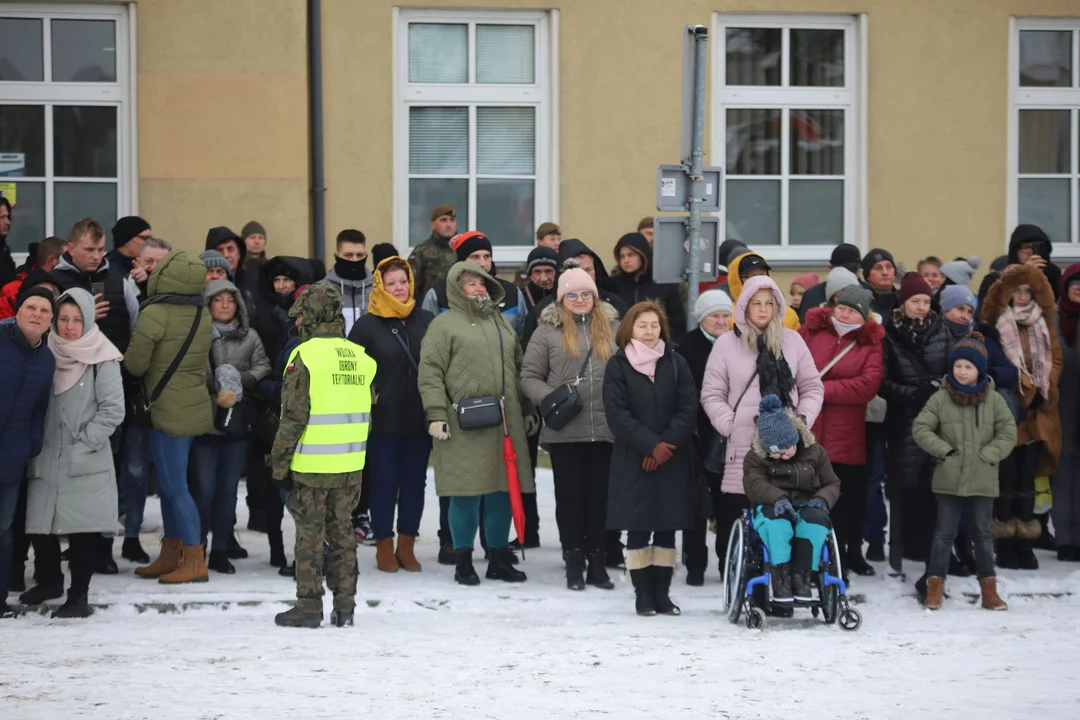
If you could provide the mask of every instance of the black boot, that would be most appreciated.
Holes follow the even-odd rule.
[[[811,569],[804,569],[792,568],[791,581],[792,593],[794,600],[802,602],[812,602],[814,598],[812,588]]]
[[[792,603],[793,601],[791,582],[792,580],[790,563],[782,563],[784,564],[773,565],[770,572],[773,596],[773,601],[779,603]]]
[[[235,567],[230,563],[227,551],[219,550],[211,550],[207,564],[208,568],[222,574],[235,574]]]
[[[468,586],[476,586],[480,584],[480,580],[474,568],[472,561],[473,550],[470,548],[465,549],[457,549],[454,551],[456,555],[456,562],[455,579],[457,583]]]
[[[573,550],[565,552],[564,556],[567,588],[571,590],[580,591],[584,590],[586,585],[585,580],[585,558],[582,550]]]
[[[606,560],[606,551],[597,551],[590,554],[586,582],[588,584],[601,589],[610,590],[614,589],[614,584],[611,580],[606,570],[605,564]]]
[[[99,541],[97,558],[95,564],[94,573],[104,575],[114,575],[119,573],[118,567],[112,556],[112,551],[114,539],[111,537],[101,537]]]
[[[26,591],[25,572],[25,563],[14,563],[12,566],[11,575],[9,583],[9,590],[13,592],[22,592]]]
[[[294,607],[289,610],[275,615],[275,624],[279,626],[300,628],[315,629],[320,628],[323,618],[322,612],[306,612]]]
[[[513,548],[508,547],[506,548],[507,552],[507,557],[510,564],[515,566],[520,562]],[[491,552],[488,548],[484,548],[484,561],[490,561],[491,557]]]
[[[502,580],[506,582],[517,583],[525,582],[527,578],[526,574],[513,567],[515,558],[512,551],[506,547],[501,548],[492,548],[489,553],[490,559],[485,578],[495,580]]]
[[[671,584],[674,572],[674,567],[668,566],[658,566],[654,565],[652,569],[654,588],[654,599],[656,611],[659,614],[676,616],[681,614],[680,608],[673,603],[669,596]]]
[[[138,564],[145,565],[150,563],[151,559],[142,547],[139,538],[125,538],[122,547],[121,557],[127,560]]]
[[[968,571],[968,576],[973,575],[977,573],[977,565],[974,555],[972,541],[969,535],[965,534],[958,534],[954,543],[954,552],[956,557],[959,561]]]
[[[866,557],[867,560],[873,562],[884,562],[886,559],[884,549],[884,542],[877,540],[870,540],[868,546]]]
[[[283,568],[287,564],[283,542],[282,533],[279,531],[268,533],[268,537],[270,549],[270,564],[274,567]]]
[[[849,549],[847,560],[843,567],[843,569],[851,572],[858,576],[868,577],[876,575],[876,570],[864,558],[860,548],[853,547]]]
[[[624,554],[625,546],[621,539],[621,532],[617,531],[608,531],[606,538],[606,556],[605,563],[607,567],[615,569],[621,569],[626,568]]]
[[[1033,551],[1034,542],[1030,540],[1014,540],[1017,550],[1017,561],[1018,569],[1025,570],[1039,570],[1039,563]]]
[[[0,599],[0,619],[8,619],[16,617],[17,613],[15,609],[8,605],[5,599]]]
[[[341,628],[354,626],[354,611],[342,611],[334,610],[331,615],[331,624],[336,627]]]
[[[279,569],[278,574],[283,577],[295,578],[295,565],[291,563],[286,565]]]
[[[970,577],[971,573],[958,556],[954,550],[950,555],[947,574],[954,577]]]
[[[438,557],[438,563],[441,565],[446,565],[450,566],[456,564],[458,560],[456,552],[457,552],[450,543],[445,543],[440,546]]]
[[[653,575],[653,566],[629,570],[636,597],[636,611],[639,616],[655,616],[657,612],[654,592]]]
[[[59,598],[64,596],[64,580],[62,576],[59,578],[42,584],[36,585],[29,590],[20,595],[19,599],[22,604],[30,606],[34,606],[39,605],[49,600]]]
[[[1019,563],[1017,545],[1016,539],[999,539],[997,543],[996,566],[1003,569],[1019,569]]]
[[[52,613],[51,617],[54,619],[78,619],[90,617],[93,613],[93,608],[89,607],[87,596],[85,595],[73,596],[70,592],[65,603]]]
[[[246,559],[248,556],[248,552],[239,544],[234,531],[230,536],[230,537],[227,549],[227,555],[228,559]]]

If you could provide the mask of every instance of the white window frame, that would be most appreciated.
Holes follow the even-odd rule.
[[[43,20],[43,61],[44,77],[50,77],[52,63],[50,21],[55,19],[70,20],[115,20],[116,53],[116,81],[108,83],[72,82],[36,82],[0,81],[0,105],[45,105],[45,176],[21,177],[13,180],[20,182],[39,182],[46,184],[45,203],[45,234],[66,238],[70,228],[54,228],[54,186],[56,182],[100,182],[102,178],[56,178],[53,173],[54,152],[52,107],[56,105],[108,106],[117,108],[117,218],[137,212],[137,164],[135,150],[135,54],[136,46],[134,14],[136,4],[0,4],[0,16]],[[18,262],[25,261],[26,252],[17,252],[13,254]]]
[[[409,253],[409,108],[415,106],[470,107],[469,160],[469,228],[459,225],[458,232],[476,229],[476,161],[475,106],[535,106],[535,189],[534,222],[536,226],[547,221],[558,222],[557,179],[558,138],[557,133],[557,64],[558,12],[502,10],[430,10],[394,8],[394,62],[393,66],[394,120],[393,242],[400,252]],[[533,25],[535,29],[535,81],[532,85],[454,84],[408,83],[408,24],[425,22],[469,24],[469,77],[475,79],[475,24]],[[494,260],[505,263],[523,263],[535,244],[516,246],[494,246]]]
[[[726,167],[726,110],[731,109],[779,109],[785,112],[789,109],[843,109],[845,113],[844,176],[834,176],[844,181],[844,235],[837,241],[853,244],[866,252],[868,235],[867,152],[867,86],[868,26],[866,15],[810,15],[715,13],[713,17],[711,131],[711,156],[715,165]],[[789,78],[790,62],[782,62],[782,86],[726,86],[726,30],[730,28],[779,28],[845,30],[845,85],[841,87],[784,87]],[[781,153],[781,172],[779,176],[766,176],[772,180],[781,179],[780,224],[780,245],[750,245],[777,267],[819,266],[828,262],[835,245],[789,245],[789,180],[804,177],[789,174],[790,152]],[[721,209],[718,215],[721,228],[721,243],[726,237],[726,184],[728,179],[725,171],[721,193]],[[790,33],[784,33],[783,56],[788,58]],[[735,179],[758,178],[763,176],[736,176]]]
[[[1080,141],[1080,88],[1021,87],[1019,75],[1019,49],[1020,31],[1073,31],[1072,60],[1074,77],[1080,70],[1080,17],[1072,18],[1010,18],[1007,144],[1007,168],[1008,186],[1006,208],[1006,224],[1003,246],[1007,251],[1012,231],[1019,222],[1019,114],[1021,110],[1073,110],[1070,114],[1070,239],[1054,238],[1053,257],[1057,260],[1080,260],[1080,165],[1077,146]],[[1045,176],[1025,174],[1023,178],[1046,178],[1062,179],[1062,174]]]

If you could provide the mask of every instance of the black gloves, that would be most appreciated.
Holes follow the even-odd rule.
[[[294,486],[293,480],[291,472],[287,472],[284,478],[279,479],[275,477],[273,480],[276,486],[287,493],[292,490]]]

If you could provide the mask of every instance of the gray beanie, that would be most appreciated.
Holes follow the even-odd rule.
[[[851,271],[843,267],[835,267],[829,273],[826,279],[826,302],[830,301],[836,294],[846,287],[860,284],[856,275]]]
[[[969,286],[976,271],[981,266],[981,259],[977,256],[973,256],[965,260],[959,260],[941,265],[941,271],[943,275],[956,285]]]
[[[218,250],[207,250],[199,255],[199,259],[202,260],[207,268],[219,267],[225,269],[228,274],[231,270],[228,260]]]
[[[241,374],[233,365],[227,364],[216,366],[215,373],[215,380],[220,390],[226,390],[231,391],[236,394],[237,403],[243,399],[243,388]]]
[[[734,313],[734,305],[729,295],[721,289],[710,289],[700,294],[697,299],[694,305],[694,315],[696,320],[699,324],[709,315],[715,312],[725,311],[730,313]]]
[[[859,285],[849,285],[840,291],[837,301],[838,306],[842,305],[853,309],[860,313],[864,320],[867,320],[871,311],[871,304],[873,300],[873,295],[870,290]]]

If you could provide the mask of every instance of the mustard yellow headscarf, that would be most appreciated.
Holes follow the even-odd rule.
[[[411,267],[408,262],[398,256],[391,256],[381,261],[373,274],[372,292],[369,301],[368,311],[378,317],[405,319],[410,315],[414,308],[416,303],[414,296],[414,281]],[[390,293],[384,289],[382,271],[384,266],[391,261],[398,261],[404,264],[409,286],[409,299],[404,303],[398,300]]]

